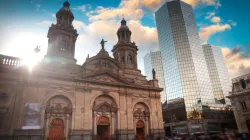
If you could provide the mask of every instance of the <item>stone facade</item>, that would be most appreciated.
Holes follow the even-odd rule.
[[[245,133],[250,132],[250,74],[246,74],[248,75],[245,75],[232,79],[233,84],[233,88],[232,91],[228,97],[231,101],[233,108],[236,121],[238,127],[238,131],[241,133]]]
[[[106,137],[115,139],[128,140],[134,139],[136,135],[142,139],[147,137],[153,139],[164,134],[163,127],[163,122],[161,110],[160,93],[163,89],[159,88],[157,79],[147,80],[137,68],[137,54],[138,48],[134,43],[130,41],[131,34],[125,20],[123,19],[117,33],[118,37],[118,42],[113,48],[114,58],[110,57],[108,53],[105,49],[105,40],[101,41],[101,50],[96,56],[88,57],[83,65],[77,65],[74,57],[75,43],[77,37],[77,33],[72,24],[74,17],[69,8],[69,3],[65,2],[63,6],[56,15],[57,17],[57,23],[51,26],[48,33],[49,45],[44,61],[35,66],[31,71],[25,66],[20,66],[19,59],[1,55],[0,82],[0,139],[7,139],[13,137],[20,139],[45,140],[61,139],[72,140],[87,140],[98,139]]]

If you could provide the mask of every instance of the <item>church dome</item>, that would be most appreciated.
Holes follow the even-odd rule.
[[[124,31],[131,32],[129,28],[126,24],[126,22],[124,18],[121,22],[121,24],[120,28],[119,28],[117,33],[122,32],[120,31]]]
[[[117,33],[118,38],[118,42],[122,41],[129,42],[130,42],[131,34],[131,32],[129,28],[126,23],[126,20],[123,18],[121,22],[121,25],[118,30]]]
[[[58,18],[63,15],[69,15],[72,19],[73,21],[74,17],[74,16],[70,9],[70,3],[67,1],[66,0],[63,4],[63,7],[57,12],[56,17]]]

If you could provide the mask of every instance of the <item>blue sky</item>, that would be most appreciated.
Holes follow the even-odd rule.
[[[139,47],[139,68],[143,70],[143,56],[151,50],[155,50],[158,46],[157,31],[155,27],[154,13],[159,6],[161,6],[164,0],[69,0],[72,11],[75,16],[74,26],[78,30],[79,36],[76,45],[76,58],[79,64],[83,63],[87,55],[94,56],[99,50],[101,37],[109,41],[106,48],[109,53],[116,41],[116,30],[118,29],[122,15],[127,19],[129,26],[133,33],[132,38]],[[183,0],[193,6],[197,24],[199,30],[202,43],[209,43],[216,46],[221,47],[226,61],[227,66],[232,77],[241,74],[250,69],[250,62],[249,55],[246,56],[249,51],[250,37],[250,8],[250,0],[245,0]],[[63,0],[10,0],[6,1],[0,1],[0,16],[2,19],[0,22],[0,53],[20,57],[25,57],[31,53],[34,47],[38,45],[42,46],[42,52],[41,57],[46,53],[47,45],[47,34],[49,26],[55,22],[55,14],[62,6]]]

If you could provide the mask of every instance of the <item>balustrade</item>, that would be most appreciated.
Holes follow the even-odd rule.
[[[0,65],[8,66],[15,67],[21,66],[22,59],[17,57],[8,56],[4,55],[0,55]]]

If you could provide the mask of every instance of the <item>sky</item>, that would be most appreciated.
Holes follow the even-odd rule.
[[[93,57],[101,49],[100,42],[102,38],[108,41],[106,45],[106,49],[112,57],[111,49],[117,42],[116,32],[120,25],[121,18],[124,16],[132,33],[132,40],[138,45],[139,49],[138,56],[139,68],[144,74],[143,57],[147,52],[158,50],[159,48],[157,32],[154,16],[155,11],[167,0],[69,0],[71,9],[75,17],[73,25],[79,34],[76,44],[76,51],[75,56],[79,65],[83,64],[88,54]],[[197,26],[201,40],[201,44],[208,43],[217,47],[221,47],[229,73],[231,78],[250,72],[250,15],[250,0],[182,0],[193,6]],[[39,54],[41,58],[46,54],[48,41],[47,36],[48,30],[52,23],[56,23],[55,13],[62,7],[64,0],[7,0],[9,1],[0,0],[0,54],[25,58],[31,54],[36,46],[41,46],[41,53]]]

